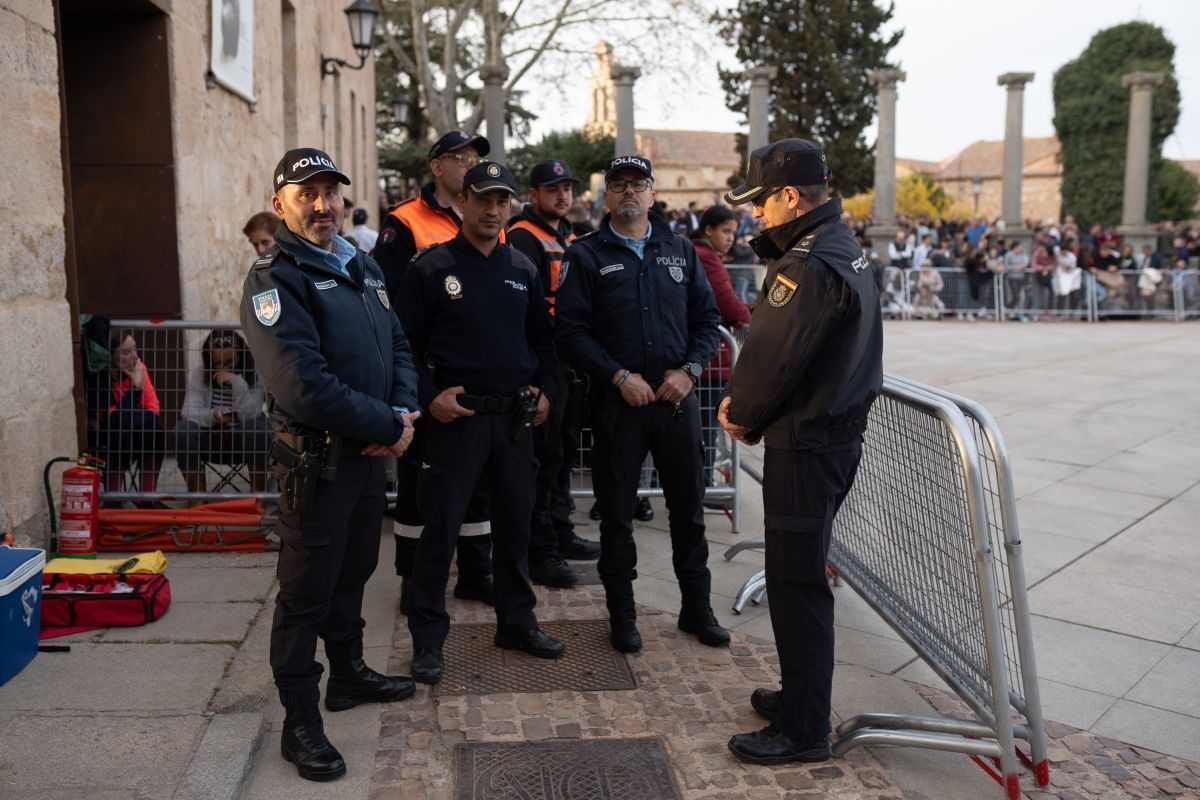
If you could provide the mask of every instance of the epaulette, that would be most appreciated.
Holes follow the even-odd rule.
[[[599,229],[597,229],[581,235],[577,235],[574,240],[572,240],[571,244],[585,240],[591,238],[595,236],[599,233]]]
[[[410,260],[409,264],[412,265],[426,253],[446,243],[444,242],[437,242],[425,246],[416,251]]]
[[[274,245],[267,251],[256,259],[252,264],[250,270],[263,269],[271,265],[281,251],[278,245]]]
[[[802,256],[806,257],[808,256],[815,241],[821,230],[817,230],[806,235],[791,250],[797,252]]]

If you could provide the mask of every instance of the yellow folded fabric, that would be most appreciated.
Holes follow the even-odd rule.
[[[139,554],[129,558],[122,559],[96,560],[69,558],[58,558],[48,561],[44,569],[44,574],[111,574],[115,573],[152,574],[161,574],[167,568],[167,560],[161,550]]]

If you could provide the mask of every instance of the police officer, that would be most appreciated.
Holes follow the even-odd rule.
[[[450,627],[444,597],[454,548],[464,516],[464,507],[482,476],[491,486],[497,646],[547,658],[560,657],[565,646],[540,630],[534,612],[536,601],[526,570],[535,473],[530,427],[545,422],[558,387],[552,328],[536,268],[526,257],[498,240],[517,190],[510,172],[502,165],[483,161],[467,171],[457,202],[462,212],[462,229],[451,241],[429,247],[414,258],[403,280],[399,312],[412,341],[421,379],[419,396],[429,413],[422,441],[422,467],[418,484],[418,504],[425,525],[416,551],[409,625],[414,648],[413,677],[429,684],[440,680],[443,669],[442,646]]]
[[[829,196],[830,173],[823,150],[810,140],[784,139],[755,150],[749,160],[746,182],[725,196],[730,204],[754,203],[753,217],[764,220],[767,230],[750,244],[770,264],[748,336],[733,370],[731,396],[719,405],[718,420],[733,437],[747,444],[765,441],[763,498],[766,548],[766,576],[772,624],[780,660],[782,691],[759,689],[752,694],[752,706],[774,723],[763,730],[734,736],[728,746],[741,760],[761,764],[822,761],[830,756],[828,740],[834,648],[834,599],[824,571],[835,515],[853,483],[869,412],[882,386],[882,329],[878,296],[869,262],[841,216],[841,202]]]
[[[269,393],[276,436],[270,455],[285,492],[277,532],[281,540],[277,572],[279,583],[271,637],[270,663],[285,712],[281,751],[306,780],[331,780],[346,773],[345,761],[325,736],[318,704],[321,667],[314,659],[317,637],[323,638],[330,667],[324,706],[334,712],[363,703],[400,700],[414,694],[410,678],[380,675],[363,663],[362,591],[377,563],[384,499],[384,456],[402,454],[411,441],[417,405],[416,378],[409,345],[389,301],[378,264],[337,235],[343,216],[341,185],[350,181],[320,149],[289,150],[274,170],[274,210],[282,218],[272,247],[254,263],[244,283],[240,316],[246,338]]]
[[[568,248],[556,306],[556,338],[562,357],[592,380],[593,483],[601,514],[601,554],[598,567],[605,588],[613,646],[626,653],[641,649],[633,593],[637,558],[632,523],[642,462],[652,452],[667,501],[674,567],[683,598],[677,626],[711,647],[729,643],[729,633],[718,624],[710,606],[710,577],[702,504],[703,487],[700,418],[695,383],[717,349],[719,317],[713,294],[690,241],[672,233],[664,219],[648,212],[655,198],[650,160],[637,156],[615,157],[606,168],[604,200],[608,212],[596,232],[580,238]]]
[[[570,516],[570,481],[584,390],[583,379],[560,362],[559,380],[562,390],[552,407],[551,420],[534,431],[535,454],[539,462],[529,556],[529,571],[533,583],[568,588],[578,583],[577,575],[562,559],[593,560],[600,556],[600,544],[577,537]],[[566,162],[550,158],[535,165],[530,172],[529,205],[514,217],[508,230],[508,244],[526,255],[538,268],[552,318],[565,249],[575,237],[565,217],[572,205],[575,181]]]
[[[429,152],[429,167],[434,179],[422,187],[418,195],[397,205],[385,216],[373,255],[383,269],[390,299],[396,305],[404,274],[413,256],[422,248],[452,239],[458,233],[461,223],[457,198],[462,191],[464,173],[490,151],[490,143],[483,137],[453,129],[434,143]],[[494,596],[488,514],[487,486],[483,483],[471,498],[458,543],[459,578],[454,591],[456,597],[492,604]],[[395,542],[395,568],[402,578],[400,610],[407,613],[411,588],[412,564],[423,523],[417,507],[416,492],[419,453],[424,422],[417,426],[417,442],[409,456],[397,462],[397,492]]]

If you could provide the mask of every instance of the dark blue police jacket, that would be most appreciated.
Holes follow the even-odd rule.
[[[347,265],[349,277],[325,264],[281,222],[276,234],[276,246],[255,261],[245,279],[240,314],[244,334],[266,387],[277,408],[302,425],[371,443],[392,444],[400,438],[404,426],[392,406],[418,409],[416,386],[417,380],[409,343],[391,306],[380,267],[361,250]]]
[[[597,231],[577,239],[566,251],[560,272],[556,306],[556,342],[564,362],[602,382],[610,382],[617,371],[625,368],[654,384],[660,381],[665,371],[680,368],[684,363],[708,364],[717,350],[719,315],[712,290],[690,241],[673,233],[660,217],[650,214],[651,234],[641,259],[614,235],[606,214]]]

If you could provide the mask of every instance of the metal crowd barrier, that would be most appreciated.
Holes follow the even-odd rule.
[[[859,745],[882,744],[925,747],[969,754],[1002,784],[1011,799],[1020,796],[1017,759],[1027,762],[1042,787],[1048,782],[1048,763],[1011,470],[1002,438],[994,420],[979,404],[898,376],[887,375],[864,438],[863,458],[854,487],[839,513],[829,556],[830,564],[912,647],[979,717],[972,721],[874,713],[859,714],[838,725],[834,754],[841,755]],[[765,575],[760,572],[747,581],[733,609],[739,613],[747,600],[759,601],[765,592]],[[726,552],[727,560],[739,551],[762,543],[742,542]],[[1029,741],[1029,756],[1016,749],[1015,738]],[[983,759],[994,759],[994,770]]]
[[[157,411],[147,407],[148,391],[141,391],[142,402],[136,407],[125,383],[130,380],[119,364],[84,380],[89,433],[88,448],[108,461],[101,500],[116,502],[206,501],[228,499],[231,493],[267,501],[278,499],[278,489],[265,461],[270,437],[263,411],[264,391],[237,320],[193,321],[112,319],[111,353],[132,371],[138,358],[157,399]],[[740,454],[716,421],[716,408],[724,386],[706,374],[699,386],[706,473],[705,502],[723,505],[735,533],[739,528]],[[586,426],[580,431],[571,490],[574,497],[592,497],[590,468],[591,432]],[[650,459],[643,468],[640,496],[663,495]],[[729,330],[719,329],[731,365],[736,362],[740,342]],[[213,413],[217,408],[228,408],[230,415]]]

